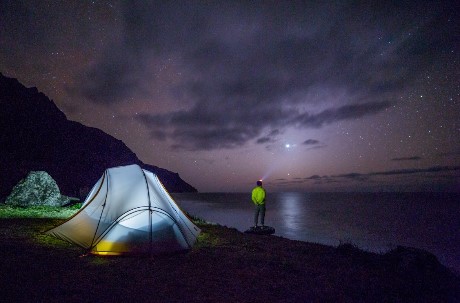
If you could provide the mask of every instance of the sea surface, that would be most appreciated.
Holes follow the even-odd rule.
[[[383,253],[399,245],[424,249],[436,255],[439,261],[460,274],[460,194],[456,193],[272,193],[268,193],[265,224],[276,228],[276,235],[291,239],[336,246],[342,243],[350,243],[368,251]],[[181,208],[190,214],[211,222],[243,231],[253,225],[253,206],[249,193],[183,193],[172,195]]]

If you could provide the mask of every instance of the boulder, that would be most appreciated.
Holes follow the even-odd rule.
[[[55,180],[45,171],[33,171],[28,174],[26,178],[20,181],[13,189],[11,193],[6,199],[5,204],[24,207],[31,206],[61,206],[69,203],[70,202],[69,198],[60,194],[59,188]]]

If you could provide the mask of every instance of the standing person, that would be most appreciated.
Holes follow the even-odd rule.
[[[252,190],[252,200],[255,205],[254,222],[254,227],[257,228],[258,224],[259,212],[260,214],[260,222],[263,227],[266,207],[265,209],[265,200],[266,194],[265,190],[262,186],[262,181],[260,180],[256,182],[257,186]]]

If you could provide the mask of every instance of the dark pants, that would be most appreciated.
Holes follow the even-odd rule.
[[[260,221],[261,225],[264,225],[265,209],[266,211],[265,204],[261,204],[263,205],[257,205],[255,206],[254,221],[254,225],[257,226],[258,224],[259,212],[260,214]]]

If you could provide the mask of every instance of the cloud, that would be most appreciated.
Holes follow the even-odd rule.
[[[255,138],[261,135],[262,131],[270,125],[276,125],[281,124],[284,119],[285,114],[280,110],[273,110],[265,109],[258,112],[254,111],[226,111],[221,108],[199,105],[190,110],[178,111],[165,114],[145,114],[139,115],[138,119],[150,128],[152,138],[164,138],[166,137],[176,143],[175,148],[191,150],[207,150],[238,147]]]
[[[369,175],[357,173],[347,173],[349,174],[344,174],[336,176],[334,176],[332,177],[344,178],[352,180],[364,181],[368,180],[369,176]]]
[[[382,5],[378,7],[338,3],[262,2],[232,2],[203,4],[192,1],[180,4],[169,2],[145,2],[121,4],[120,13],[120,34],[87,69],[79,75],[70,91],[91,101],[109,106],[128,100],[131,96],[142,96],[152,109],[139,118],[151,131],[152,139],[169,139],[171,147],[192,150],[204,150],[239,147],[253,140],[260,144],[271,142],[274,137],[263,135],[268,129],[305,128],[318,128],[341,121],[376,115],[393,104],[418,72],[420,60],[429,63],[436,59],[423,44],[435,42],[438,38],[430,36],[422,30],[410,40],[407,31],[423,27],[429,18],[419,18],[415,12],[423,11],[423,6],[404,6]],[[166,97],[188,105],[177,110],[160,113],[155,110],[157,101],[145,94],[145,87],[163,89]],[[174,81],[165,81],[154,75],[158,69],[155,64],[165,58],[173,58],[175,67],[182,76],[172,76]],[[409,24],[396,16],[411,13],[413,23]],[[381,18],[384,22],[375,23],[369,15]]]
[[[389,106],[388,102],[345,106],[334,109],[329,109],[314,115],[303,113],[299,114],[295,111],[279,107],[272,106],[255,110],[224,110],[225,104],[218,107],[204,106],[200,104],[190,110],[173,112],[165,114],[145,114],[139,115],[138,119],[150,128],[152,137],[156,139],[168,138],[176,142],[175,147],[190,150],[207,150],[238,147],[259,136],[264,129],[276,127],[280,128],[290,125],[305,128],[312,127],[316,128],[342,120],[352,119],[374,114]],[[274,140],[269,137],[258,138],[258,143],[265,143]]]
[[[401,169],[385,171],[377,172],[372,172],[363,174],[359,173],[350,173],[346,174],[334,175],[331,177],[340,178],[344,178],[348,179],[361,180],[361,181],[366,180],[373,176],[382,176],[405,175],[413,174],[430,173],[436,173],[443,172],[456,171],[460,170],[460,166],[432,166],[434,167],[423,168]]]
[[[308,139],[306,140],[301,144],[306,145],[314,145],[319,144],[319,141],[315,139]]]
[[[417,156],[413,156],[411,157],[407,157],[393,158],[390,160],[395,161],[416,161],[421,160],[421,157]]]
[[[426,168],[420,169],[403,169],[380,172],[369,173],[368,175],[372,176],[373,175],[395,175],[408,174],[429,173],[435,173],[442,172],[455,171],[460,170],[460,166],[435,166],[433,167]]]
[[[267,134],[268,135],[258,138],[256,141],[257,144],[273,143],[277,141],[276,137],[281,133],[279,129],[276,129],[271,131]]]
[[[326,146],[326,145],[322,143],[318,140],[314,139],[307,139],[301,144],[308,147],[307,150],[312,150],[325,148]]]
[[[304,179],[307,180],[319,180],[323,178],[324,177],[322,177],[318,175],[313,175]]]
[[[77,95],[93,102],[103,104],[109,105],[129,100],[129,97],[134,96],[140,85],[141,80],[141,76],[136,75],[136,67],[139,66],[136,58],[131,58],[126,54],[113,51],[83,72],[77,80],[76,85],[67,87],[68,92],[73,95]]]
[[[356,119],[368,115],[372,115],[377,113],[391,106],[391,102],[385,101],[379,102],[373,102],[362,104],[355,104],[342,106],[337,108],[333,108],[325,110],[317,114],[311,115],[313,114],[305,113],[301,114],[294,118],[294,122],[304,127],[311,127],[318,128],[326,124],[329,124],[343,120]]]
[[[256,141],[257,144],[262,144],[275,142],[274,141],[272,138],[268,137],[260,137],[262,138],[258,138]]]
[[[323,184],[338,183],[344,183],[347,181],[359,182],[360,184],[365,183],[369,183],[376,184],[373,177],[378,176],[387,176],[389,177],[401,175],[433,174],[432,176],[428,175],[429,179],[443,178],[447,180],[454,180],[459,178],[460,176],[452,175],[443,175],[443,173],[454,172],[460,171],[460,166],[432,166],[434,167],[422,168],[403,169],[364,173],[350,173],[327,176],[313,175],[302,179],[302,183],[311,182],[318,185]],[[274,184],[278,184],[277,181],[282,180],[282,185],[289,185],[298,184],[300,180],[294,179],[291,180],[287,179],[278,179],[274,180]]]

